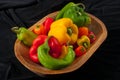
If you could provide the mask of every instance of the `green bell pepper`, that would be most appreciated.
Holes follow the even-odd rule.
[[[69,3],[64,7],[62,9],[58,14],[56,17],[56,20],[64,17],[64,18],[68,18],[72,19],[72,20],[78,27],[87,25],[91,23],[91,18],[89,16],[84,10],[85,7],[84,4],[81,3],[77,4],[76,4],[72,2]],[[81,6],[83,7],[80,7]]]
[[[59,15],[58,13],[55,19],[56,20],[57,20],[63,17],[65,11],[71,6],[75,6],[76,5],[72,2],[70,2],[62,8],[59,13]]]

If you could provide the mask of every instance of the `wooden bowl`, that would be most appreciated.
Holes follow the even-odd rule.
[[[82,66],[92,55],[100,46],[106,38],[107,36],[107,31],[105,26],[103,22],[96,17],[88,13],[89,17],[90,16],[92,20],[92,24],[89,25],[89,29],[94,32],[97,37],[97,39],[91,46],[88,50],[87,53],[86,53],[82,56],[75,59],[73,63],[69,66],[64,68],[65,69],[57,70],[51,70],[44,67],[39,64],[37,64],[33,62],[30,60],[28,50],[29,52],[29,48],[27,47],[23,44],[18,39],[16,40],[14,48],[15,54],[17,58],[26,68],[35,73],[38,75],[43,76],[48,76],[46,75],[50,76],[63,74],[71,72],[76,70]],[[54,13],[49,14],[43,18],[35,24],[28,29],[31,30],[37,25],[42,23],[46,18],[46,17],[50,17],[54,18],[58,12],[54,12]]]

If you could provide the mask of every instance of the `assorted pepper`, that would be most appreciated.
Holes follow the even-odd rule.
[[[39,45],[38,52],[38,58],[41,64],[45,67],[51,69],[60,69],[65,67],[69,65],[74,61],[75,55],[74,51],[72,46],[68,46],[68,50],[67,55],[63,58],[61,59],[57,59],[50,56],[49,53],[50,48],[48,44],[49,37],[45,42],[45,43],[40,46]]]
[[[26,45],[30,47],[29,51],[29,55],[31,60],[36,63],[41,63],[39,64],[49,69],[61,69],[69,65],[73,62],[76,57],[79,57],[86,53],[87,51],[90,47],[92,43],[96,40],[96,34],[95,36],[94,32],[90,31],[87,25],[91,23],[91,19],[84,10],[84,5],[80,4],[79,5],[72,2],[70,2],[61,9],[55,18],[55,21],[53,18],[49,17],[46,18],[44,22],[38,25],[36,25],[32,31],[28,30],[27,29],[23,27],[19,28],[13,27],[12,30],[13,31],[16,33],[17,33],[17,38],[21,41]],[[83,7],[78,6],[81,5],[83,6]]]
[[[39,25],[36,25],[36,26],[33,30],[34,33],[38,35],[47,35],[50,29],[50,26],[54,20],[53,18],[49,17],[47,17],[43,23]]]

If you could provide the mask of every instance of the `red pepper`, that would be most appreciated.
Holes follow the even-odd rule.
[[[80,45],[81,46],[78,46],[75,50],[76,57],[78,57],[86,53],[86,48],[84,46]]]
[[[50,26],[54,20],[53,18],[48,17],[48,19],[47,17],[43,23],[44,26],[47,33],[48,33],[49,29],[50,31]]]
[[[39,35],[33,42],[33,46],[37,46],[37,47],[44,43],[47,37],[47,35]]]
[[[51,36],[48,42],[48,43],[50,47],[50,52],[49,52],[52,57],[57,58],[61,55],[61,51],[62,47],[60,43],[55,37]]]
[[[36,46],[32,46],[29,51],[30,58],[33,62],[38,63],[39,63],[39,61],[37,55],[37,47]]]
[[[33,62],[38,63],[39,63],[38,57],[37,54],[37,50],[38,46],[39,46],[44,43],[47,37],[46,35],[39,35],[33,42],[33,43],[29,51],[30,58]]]
[[[39,35],[33,42],[33,43],[29,51],[30,58],[33,62],[38,63],[39,63],[38,57],[37,54],[37,49],[40,45],[44,43],[47,38],[47,36],[45,35]],[[61,52],[61,47],[62,47],[58,41],[55,37],[50,37],[48,43],[50,47],[50,52],[49,52],[52,57],[57,58],[60,56]]]
[[[96,35],[93,33],[95,32],[89,31],[88,36],[90,40],[90,43],[93,43],[96,39]]]

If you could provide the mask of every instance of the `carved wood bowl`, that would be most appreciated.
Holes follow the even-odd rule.
[[[88,14],[91,18],[92,19],[92,23],[89,25],[89,29],[94,32],[97,37],[96,41],[95,41],[87,51],[85,54],[80,57],[76,58],[72,64],[67,67],[64,68],[59,70],[51,70],[44,67],[39,64],[37,64],[31,61],[31,59],[29,57],[29,48],[27,47],[23,44],[22,43],[22,42],[17,39],[14,46],[15,55],[17,58],[21,63],[22,64],[28,69],[33,72],[40,76],[50,76],[59,75],[72,72],[76,70],[82,66],[94,53],[100,46],[106,38],[107,36],[107,32],[106,27],[103,22],[96,17],[88,13]],[[47,18],[45,17],[50,17],[55,18],[55,17],[58,12],[54,12],[50,14],[49,14],[40,20],[28,29],[31,30],[38,24],[40,24]]]

